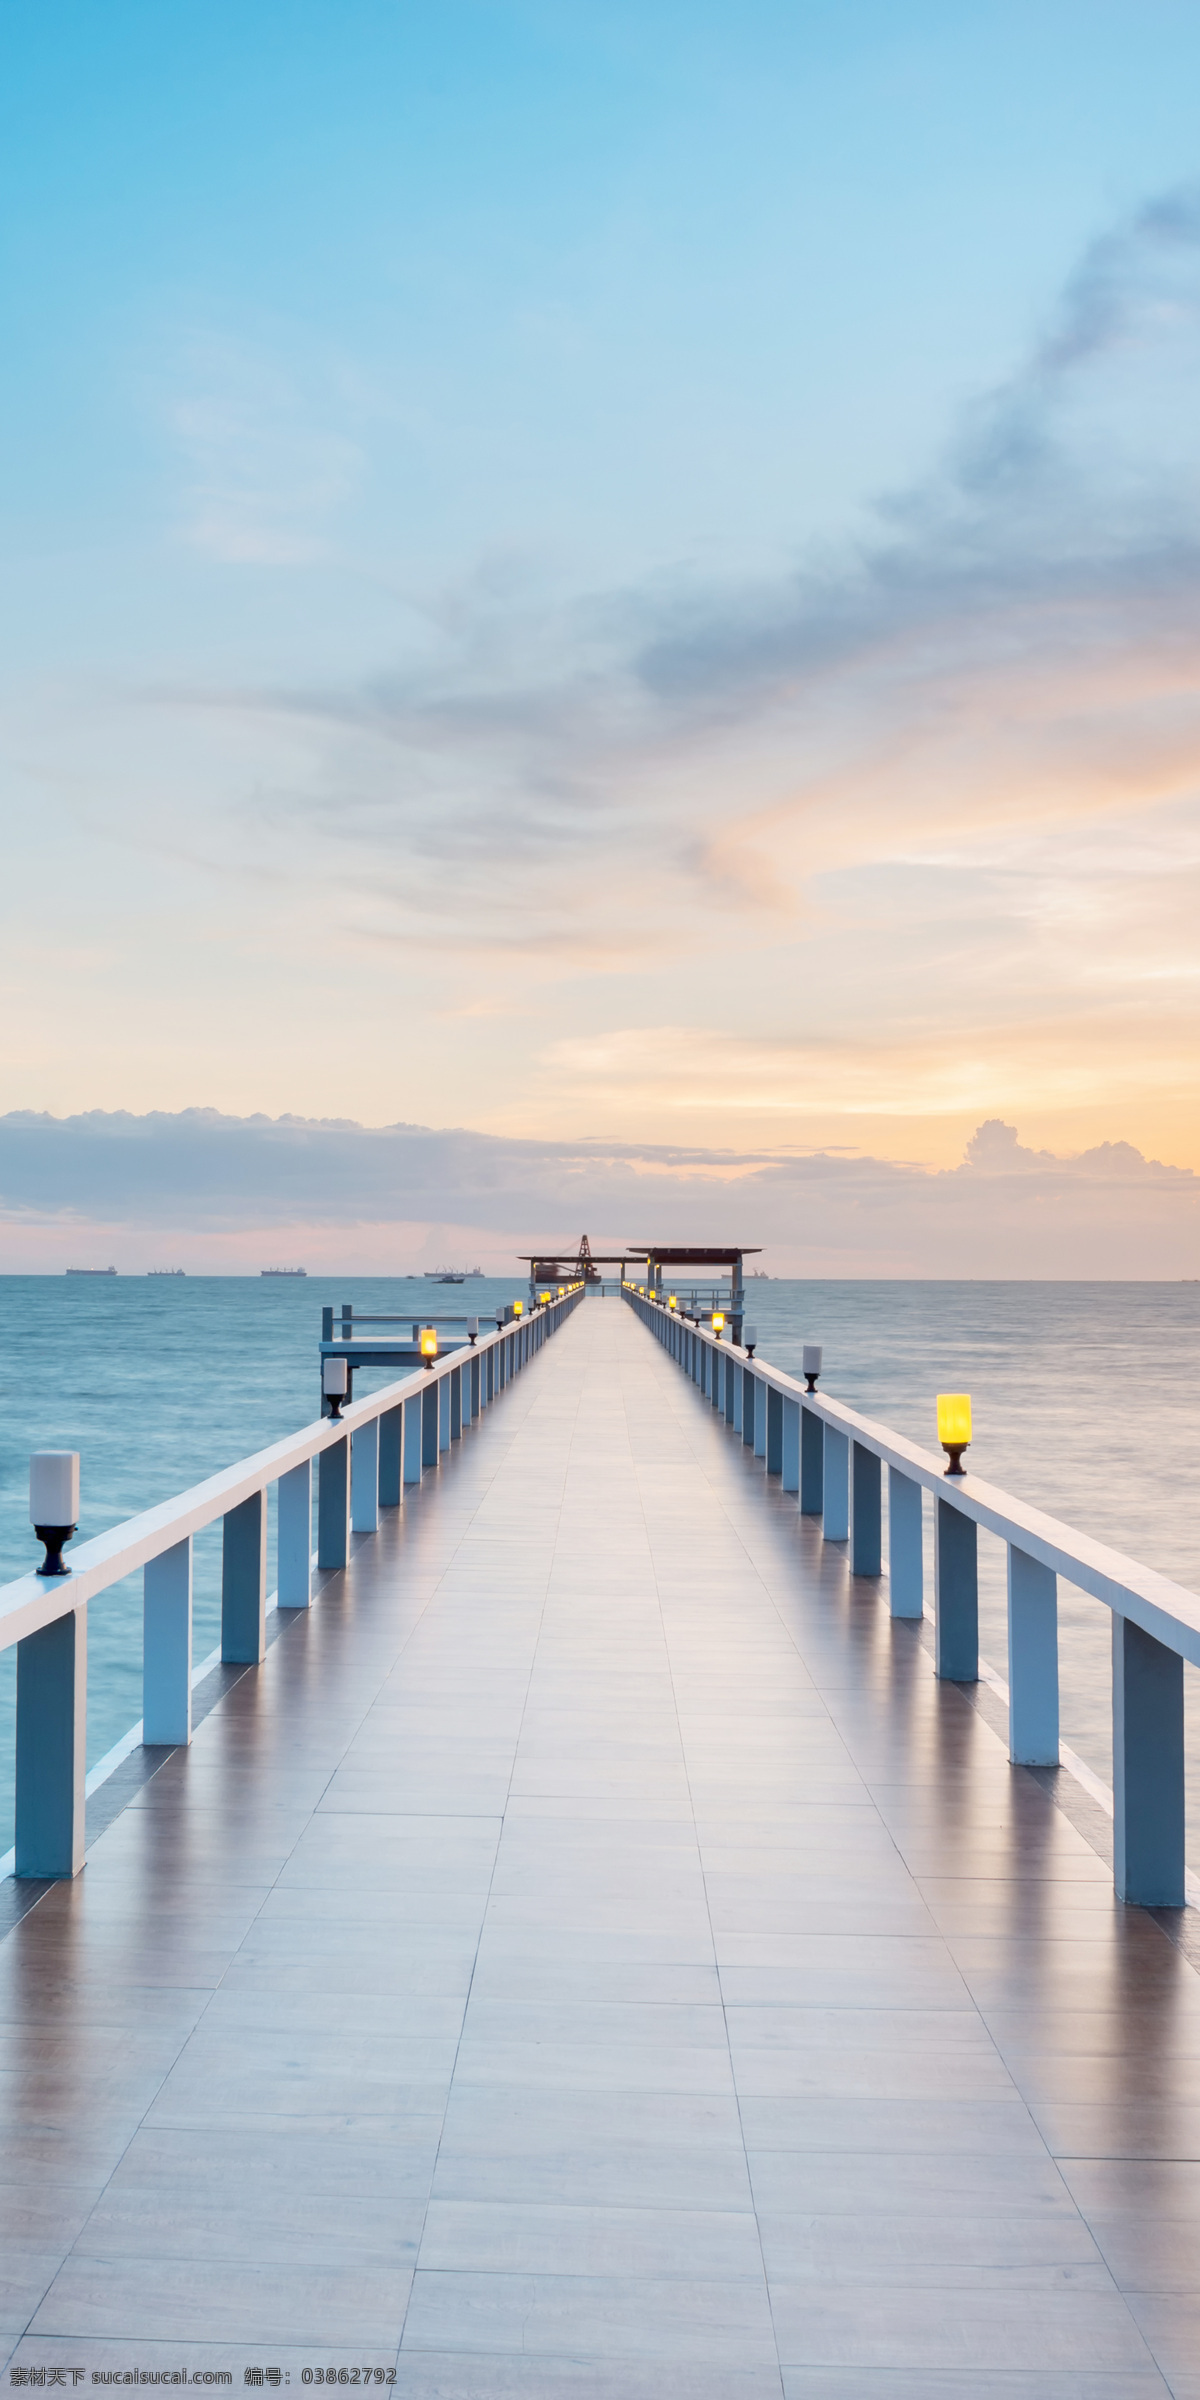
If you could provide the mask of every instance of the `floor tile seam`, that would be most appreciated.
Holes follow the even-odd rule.
[[[235,1965],[296,1847],[317,1812],[317,1802],[303,1821],[287,1854],[265,1890],[255,1914],[229,1958],[227,1966],[217,1984],[208,1991],[196,2020],[183,2034],[173,2057],[165,2067],[144,2107],[132,2125],[129,2134],[74,2239],[60,2257],[59,2262],[23,2329],[21,2339],[25,2338],[38,2312],[44,2304],[58,2277],[76,2254],[96,2211],[107,2198],[112,2185],[171,2077],[184,2058],[187,2050],[207,2015],[230,1970]],[[258,1666],[259,1673],[266,1669],[287,1640],[307,1620],[311,1621],[311,1606],[309,1611],[296,1611],[296,1624],[284,1629]],[[113,1828],[108,1826],[88,1854],[88,1865],[103,1867],[103,1859],[96,1854],[102,1853],[105,1836]],[[205,1721],[206,1726],[221,1714],[229,1694],[223,1694]],[[335,1587],[332,1577],[316,1594],[312,1605],[319,1607],[326,1594]],[[328,1789],[335,1767],[323,1784],[321,1798]],[[19,1925],[13,1929],[15,1935],[20,1935]]]
[[[525,1693],[514,1741],[501,1821],[501,1829],[494,1853],[488,1885],[479,1914],[478,1927],[454,2054],[447,2080],[445,2100],[440,2119],[438,2136],[421,2214],[421,2226],[416,2241],[409,2292],[406,2296],[397,2352],[397,2363],[404,2346],[412,2289],[419,2266],[444,2137],[446,2119],[452,2099],[482,1941],[503,1844],[503,1837],[520,1751],[521,1732],[525,1721],[549,1592],[549,1573],[539,1612],[538,1629],[531,1644]],[[556,1520],[556,1531],[561,1524],[562,1492],[566,1469],[564,1464]]]
[[[807,1672],[808,1668],[794,1628],[782,1613],[776,1596],[764,1579],[756,1561],[748,1549],[737,1519],[727,1506],[722,1492],[715,1486],[700,1457],[698,1446],[689,1439],[689,1447],[715,1506],[729,1527],[744,1562],[747,1582],[754,1585],[780,1628],[786,1642]],[[873,1813],[878,1817],[878,1810],[855,1760],[850,1756],[844,1736],[823,1693],[814,1684],[811,1695],[819,1706],[820,1717],[834,1736]],[[661,1363],[667,1372],[660,1377],[664,1390],[675,1388],[669,1370],[677,1366],[664,1352]],[[713,1432],[729,1433],[727,1420],[716,1411],[711,1411]],[[682,1410],[673,1411],[681,1427],[694,1421],[694,1412],[690,1410],[686,1421]],[[896,1853],[894,1838],[889,1832],[888,1839]],[[698,1393],[697,1398],[704,1407],[709,1406]],[[680,1395],[686,1408],[687,1393]]]
[[[685,1388],[679,1390],[680,1407],[670,1402],[671,1413],[689,1449],[694,1465],[746,1563],[747,1574],[762,1590],[765,1598],[773,1600],[756,1560],[748,1548],[739,1517],[727,1504],[725,1495],[715,1482],[692,1434],[692,1428],[709,1419],[713,1433],[736,1434],[721,1412],[715,1411],[672,1359],[663,1352],[659,1380],[663,1389],[673,1393],[681,1383]],[[740,1478],[731,1488],[740,1493],[745,1490],[745,1481]],[[795,1648],[794,1636],[788,1628],[789,1638]],[[723,1446],[718,1454],[724,1456]]]
[[[1170,2389],[1165,2373],[1132,2309],[1130,2294],[1119,2284],[1093,2220],[1077,2199],[1067,2180],[1063,2165],[1072,2162],[1059,2159],[1033,2116],[1034,2102],[1025,2102],[1026,2109],[1043,2144],[1058,2181],[1078,2220],[1093,2241],[1125,2309],[1126,2314],[1146,2349],[1150,2362]],[[993,2054],[1005,2072],[1011,2074],[983,2003],[976,2001],[972,1993],[972,2004],[987,2036]],[[982,1711],[974,1710],[984,1731],[1007,1759],[1007,1750],[1004,1740]],[[923,1637],[919,1645],[932,1671],[934,1656],[931,1645]],[[970,1696],[965,1690],[962,1696],[966,1705],[974,1706]],[[1025,1772],[1017,1765],[1012,1771],[1021,1776]],[[1053,1794],[1044,1797],[1053,1806]],[[882,1592],[877,1598],[877,1605],[882,1605]],[[1158,1928],[1167,1941],[1171,1938]],[[1044,1788],[1038,1783],[1036,1787],[1040,1792]]]
[[[656,1572],[655,1583],[658,1610],[671,1681],[672,1697],[692,1825],[696,1862],[704,1893],[705,1915],[717,1978],[725,2040],[725,2058],[736,2111],[745,2178],[754,2222],[761,2279],[775,2351],[775,2362],[781,2393],[784,2387],[784,2368],[757,2201],[752,2177],[740,2092],[735,2068],[729,2022],[698,1824],[688,1756],[681,1723],[675,1665],[662,1608],[662,1598]],[[639,1481],[638,1492],[644,1516],[646,1499]],[[663,1375],[657,1379],[666,1390],[669,1379]]]
[[[1055,2157],[1045,2136],[1035,2121],[1031,2104],[1027,2103],[1014,2085],[1014,2096],[1024,2111],[1031,2129],[1044,2152],[1047,2162],[1052,2169],[1070,2208],[1078,2221],[1091,2238],[1096,2240],[1087,2218],[1068,2185],[1059,2162]],[[860,1774],[855,1761],[850,1758],[847,1750],[846,1754],[862,1788],[867,1793],[876,1821],[884,1832],[900,1865],[913,1888],[919,1902],[921,1897],[915,1878],[899,1850],[896,1839],[882,1817],[877,1804],[871,1796],[864,1777]],[[984,2032],[991,2049],[1003,2072],[1007,2075],[1008,2070],[983,2008],[960,1975],[967,1993],[970,2005]],[[803,1663],[803,1655],[794,1630],[788,1623],[774,1594],[763,1585],[764,1592],[788,1638]],[[1129,2322],[1146,2352],[1148,2358],[1156,2371],[1162,2371],[1123,2293],[1120,2296]],[[935,1926],[934,1933],[944,1949],[949,1964],[954,1972],[958,1971],[945,1937]],[[722,1998],[722,2007],[726,2014],[726,2026],[728,2039],[728,2022],[723,1979],[718,1957],[717,1973],[718,1985]],[[728,1432],[727,1421],[714,1410],[712,1414],[716,1422],[713,1429]],[[735,2077],[735,2087],[740,2125],[742,2124],[741,2095]],[[981,1720],[987,1732],[993,1733],[993,1739],[999,1740],[985,1718]],[[664,1366],[675,1367],[676,1363],[664,1355]],[[839,1729],[835,1727],[844,1751],[845,1745]],[[707,1875],[705,1876],[706,1907],[708,1903]],[[688,1773],[690,1794],[690,1768],[685,1762],[685,1769]],[[769,2273],[767,2279],[769,2296],[771,2289]],[[775,2322],[772,2295],[772,2325]],[[732,2049],[730,2045],[730,2060],[732,2072]],[[743,2127],[743,2145],[745,2150],[745,2133]],[[717,1955],[714,1940],[714,1957]],[[747,2173],[749,2168],[747,2152]],[[766,2268],[764,2254],[764,2273]],[[751,2189],[753,2197],[753,2183]]]
[[[217,1984],[209,1991],[195,2023],[187,2029],[173,2058],[165,2069],[145,2107],[134,2124],[118,2158],[114,2163],[74,2240],[62,2255],[59,2264],[26,2324],[21,2339],[25,2336],[58,2277],[79,2248],[96,2211],[107,2197],[114,2180],[162,2093],[168,2080],[183,2060],[189,2047],[205,2020],[228,1975],[237,1964],[265,1908],[296,1848],[318,1812],[320,1804],[338,1768],[333,1767],[323,1786],[321,1794],[302,1824],[288,1853],[265,1891],[253,1918],[228,1960],[228,1964]],[[385,1675],[376,1689],[375,1700],[383,1683],[394,1670],[396,1659],[400,1658],[436,1597],[436,1585],[421,1605],[414,1620],[410,1623]],[[261,1673],[282,1649],[290,1633],[295,1633],[306,1620],[311,1623],[311,1610],[298,1611],[296,1625],[285,1629],[258,1667]],[[344,1588],[345,1570],[340,1570],[337,1578],[331,1578],[316,1595],[316,1606],[340,1583]],[[349,1739],[354,1740],[374,1705],[373,1699]],[[227,1695],[223,1695],[210,1715],[214,1719],[222,1712]],[[281,1673],[284,1663],[282,1659],[273,1671]],[[103,1841],[103,1834],[95,1848],[100,1849]],[[346,1754],[344,1750],[339,1765],[344,1763]],[[450,2088],[447,2084],[447,2104]]]

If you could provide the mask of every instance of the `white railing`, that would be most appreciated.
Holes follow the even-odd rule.
[[[266,1656],[267,1491],[277,1487],[278,1607],[305,1609],[312,1599],[312,1468],[317,1461],[317,1570],[341,1569],[348,1561],[351,1534],[377,1532],[381,1507],[397,1506],[553,1335],[583,1295],[582,1285],[564,1294],[346,1407],[340,1418],[325,1417],[184,1492],[71,1549],[67,1576],[27,1574],[0,1589],[0,1649],[17,1647],[15,1874],[21,1877],[61,1879],[79,1872],[85,1844],[86,1630],[88,1602],[138,1568],[144,1571],[143,1654],[143,1742],[177,1746],[191,1740],[193,1538],[222,1519],[221,1659],[250,1666]]]
[[[977,1529],[982,1526],[1007,1546],[1009,1750],[1015,1764],[1048,1766],[1060,1763],[1057,1580],[1061,1575],[1111,1611],[1113,1651],[1114,1871],[1118,1897],[1148,1906],[1181,1907],[1186,1899],[1183,1662],[1200,1665],[1200,1597],[1169,1579],[969,1473],[950,1476],[942,1460],[888,1428],[805,1385],[665,1303],[626,1285],[623,1297],[786,1492],[796,1493],[801,1514],[821,1518],[824,1539],[847,1545],[851,1575],[878,1578],[884,1573],[882,1468],[888,1468],[888,1574],[892,1615],[919,1618],[924,1612],[923,1492],[933,1495],[935,1663],[940,1678],[971,1683],[979,1676]]]

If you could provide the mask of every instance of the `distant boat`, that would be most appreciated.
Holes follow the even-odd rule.
[[[104,1268],[88,1267],[83,1268],[69,1267],[64,1272],[69,1276],[104,1276],[115,1277],[119,1271],[113,1265]]]
[[[300,1266],[291,1268],[276,1267],[260,1270],[262,1277],[275,1278],[306,1278],[307,1270]]]
[[[482,1273],[478,1268],[469,1271],[441,1267],[436,1269],[424,1271],[424,1278],[448,1285],[461,1285],[467,1278],[468,1272],[474,1277]]]
[[[183,1277],[186,1271],[180,1267],[173,1269],[156,1269],[147,1271],[149,1277]]]

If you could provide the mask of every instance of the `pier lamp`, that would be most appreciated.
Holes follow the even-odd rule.
[[[80,1455],[72,1451],[43,1451],[30,1456],[30,1519],[38,1540],[44,1545],[45,1557],[35,1572],[44,1577],[69,1575],[71,1571],[62,1561],[62,1549],[76,1532],[79,1513]]]
[[[438,1334],[434,1325],[422,1328],[419,1339],[419,1351],[425,1369],[432,1369],[437,1359],[439,1352]]]
[[[749,1357],[753,1357],[757,1339],[757,1328],[752,1323],[743,1326],[743,1345]]]
[[[938,1394],[937,1399],[937,1426],[939,1442],[946,1451],[950,1462],[945,1471],[947,1475],[963,1475],[965,1471],[961,1462],[963,1452],[972,1440],[972,1415],[970,1394]]]
[[[347,1399],[349,1388],[349,1363],[345,1358],[327,1357],[322,1362],[322,1394],[330,1403],[330,1416],[335,1421],[340,1421],[343,1402]]]
[[[467,1330],[469,1342],[473,1347],[478,1337],[480,1319],[476,1316],[468,1316],[467,1321]]]
[[[677,1310],[677,1297],[673,1292],[668,1298],[667,1306],[671,1310]]]
[[[548,1291],[544,1291],[539,1294],[539,1303],[544,1306],[549,1304],[552,1294]]]
[[[521,1300],[513,1302],[513,1311],[514,1317],[519,1317],[523,1314],[524,1304]]]
[[[804,1344],[802,1350],[802,1371],[806,1379],[806,1387],[809,1392],[815,1392],[817,1385],[817,1379],[822,1369],[823,1349],[821,1345],[811,1344]]]
[[[719,1339],[724,1328],[726,1320],[723,1312],[717,1311],[712,1313],[711,1324],[714,1335]]]

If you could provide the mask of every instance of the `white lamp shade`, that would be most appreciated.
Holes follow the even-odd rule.
[[[59,1526],[76,1525],[79,1517],[80,1453],[62,1450],[34,1453],[30,1460],[30,1522],[35,1525]]]
[[[473,1340],[478,1336],[479,1328],[479,1318],[476,1316],[470,1316],[467,1320],[467,1327],[468,1337]]]
[[[802,1371],[806,1377],[818,1375],[821,1371],[823,1354],[822,1345],[804,1344],[802,1352]]]
[[[749,1348],[755,1346],[757,1342],[757,1327],[750,1322],[743,1325],[743,1346]]]
[[[348,1362],[345,1358],[327,1357],[323,1360],[322,1373],[322,1392],[327,1397],[345,1397],[348,1389]]]

